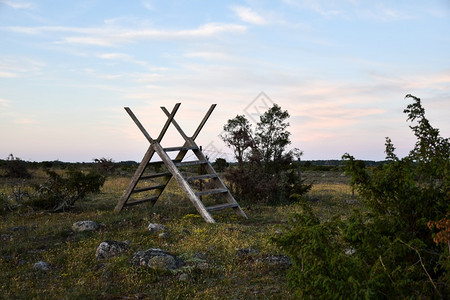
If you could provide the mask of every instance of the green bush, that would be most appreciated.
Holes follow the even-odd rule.
[[[27,168],[27,163],[19,158],[14,156],[13,154],[10,154],[7,159],[8,160],[4,161],[4,166],[6,170],[6,174],[5,176],[9,178],[23,178],[21,179],[31,178],[31,174],[29,172]]]
[[[289,274],[290,281],[299,296],[333,298],[443,298],[450,293],[449,225],[450,197],[450,166],[449,162],[450,152],[449,139],[440,137],[439,131],[431,126],[426,118],[419,98],[407,95],[415,101],[405,109],[409,121],[417,121],[417,125],[410,126],[418,140],[414,148],[404,159],[399,159],[394,152],[395,148],[388,137],[386,141],[386,153],[387,163],[369,172],[346,154],[347,170],[352,176],[352,183],[367,208],[367,212],[354,211],[350,218],[343,220],[337,217],[325,222],[320,222],[307,205],[302,203],[302,211],[291,219],[289,227],[284,235],[272,240],[289,254],[294,263]],[[438,239],[434,238],[440,231],[445,233]],[[438,223],[443,226],[436,229]]]
[[[91,172],[85,174],[81,171],[70,169],[64,177],[53,171],[48,170],[46,171],[49,177],[47,181],[43,184],[35,186],[36,190],[34,197],[30,200],[30,205],[36,208],[54,211],[61,211],[72,207],[76,201],[85,198],[87,194],[98,192],[105,182],[105,178],[97,173]]]

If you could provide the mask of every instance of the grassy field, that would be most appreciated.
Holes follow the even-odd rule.
[[[287,265],[274,263],[269,257],[284,254],[270,243],[270,237],[281,233],[291,214],[298,210],[298,205],[268,206],[240,202],[249,219],[245,220],[231,213],[214,214],[217,224],[206,224],[174,182],[154,207],[145,204],[128,208],[117,214],[112,211],[132,176],[120,177],[108,178],[100,193],[78,202],[73,210],[55,214],[24,209],[1,216],[0,227],[1,240],[0,253],[0,298],[11,299],[156,299],[250,299],[292,298],[286,277]],[[351,190],[348,184],[348,178],[337,172],[304,172],[303,177],[314,184],[312,190],[304,197],[324,219],[336,214],[346,215],[358,204],[351,200]],[[186,262],[185,266],[175,271],[158,271],[143,267],[133,267],[130,263],[131,256],[137,251],[149,248],[159,248],[178,256]],[[104,240],[130,241],[129,251],[110,259],[99,262],[95,256],[96,247]],[[100,230],[91,232],[74,232],[71,228],[73,223],[82,220],[92,220],[101,224]],[[168,227],[168,235],[163,238],[149,232],[146,228],[150,222],[163,224]],[[33,269],[33,265],[40,260],[50,263],[50,270],[46,272]],[[4,181],[0,188],[0,192],[8,193],[12,191],[11,184]],[[240,249],[253,249],[249,254],[241,255]],[[27,182],[22,182],[22,189],[26,190]]]

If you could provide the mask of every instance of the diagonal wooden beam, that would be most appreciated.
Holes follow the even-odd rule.
[[[114,212],[120,212],[123,208],[125,204],[128,200],[132,192],[136,186],[151,159],[155,152],[154,148],[151,144],[144,156],[141,162],[131,180],[127,188],[124,192],[121,198],[115,208]],[[170,116],[167,120],[160,133],[156,141],[159,142],[161,141],[169,126],[181,103],[177,103],[174,107]],[[129,107],[125,107],[125,109],[135,122],[138,126],[143,132],[147,139],[153,140],[150,136],[145,130],[142,125],[134,114]]]
[[[212,104],[211,106],[202,120],[194,133],[192,137],[193,140],[195,140],[209,118],[217,104]],[[184,132],[174,118],[172,121],[173,124],[186,141],[187,139],[188,141],[188,137]],[[161,108],[168,118],[171,115],[165,107],[161,107]]]

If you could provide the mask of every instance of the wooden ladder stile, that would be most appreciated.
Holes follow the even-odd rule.
[[[224,183],[217,174],[209,161],[195,142],[196,138],[205,124],[214,109],[216,105],[212,105],[197,128],[192,137],[187,136],[175,120],[174,117],[181,103],[177,103],[171,113],[164,107],[161,108],[168,118],[160,134],[156,140],[151,137],[129,107],[124,108],[150,143],[150,147],[148,149],[124,193],[116,206],[115,211],[120,212],[124,206],[134,205],[147,202],[151,202],[154,205],[167,186],[171,178],[174,178],[197,210],[207,223],[216,223],[210,212],[230,208],[234,209],[237,214],[247,219],[247,217]],[[173,124],[184,140],[184,145],[177,147],[171,147],[163,148],[160,143],[170,124]],[[154,174],[144,174],[146,167],[156,163],[150,161],[155,153],[161,158],[160,164],[164,164],[168,171]],[[196,166],[194,165],[201,165],[206,170],[206,174],[194,176],[184,176],[178,167]],[[227,203],[218,204],[206,207],[200,198],[205,195],[223,195]],[[190,182],[207,179],[212,180],[214,187],[208,190],[195,191]],[[142,187],[136,187],[140,180],[154,179],[156,178],[163,178],[163,182],[152,186]],[[152,190],[156,191],[156,195],[145,199],[130,199],[131,194],[144,192]],[[192,151],[198,159],[193,161],[183,161],[188,151]],[[174,152],[179,151],[174,160],[168,156],[168,152]]]

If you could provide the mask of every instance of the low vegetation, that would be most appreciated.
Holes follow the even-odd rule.
[[[78,200],[71,209],[55,213],[29,206],[25,203],[3,214],[0,223],[1,244],[0,251],[0,286],[2,297],[9,298],[71,299],[75,298],[118,299],[183,299],[187,298],[200,299],[234,298],[243,299],[293,297],[286,278],[286,271],[290,265],[273,263],[268,258],[275,255],[285,255],[280,249],[269,242],[270,238],[280,234],[291,213],[299,209],[298,203],[274,206],[241,201],[241,205],[249,217],[248,221],[231,213],[213,214],[218,224],[206,224],[175,182],[171,182],[159,202],[153,208],[145,204],[125,209],[119,215],[112,211],[134,172],[130,170],[127,174],[122,171],[107,177],[99,193],[86,194],[85,198]],[[305,171],[304,178],[315,185],[306,199],[318,211],[324,211],[324,218],[331,214],[338,213],[346,214],[351,208],[359,204],[347,204],[351,190],[347,183],[350,178],[339,172],[327,172]],[[130,260],[132,253],[150,248],[159,248],[174,254],[186,262],[185,266],[175,271],[157,271],[147,268],[131,266]],[[4,180],[0,188],[0,195],[9,199],[12,190],[32,188],[34,181],[46,182],[47,173],[38,167],[30,171],[32,179]],[[95,259],[95,251],[99,244],[105,240],[130,241],[130,248],[124,254],[102,261]],[[71,228],[73,223],[82,220],[93,220],[101,224],[100,230],[92,232],[74,232]],[[151,234],[147,229],[148,223],[159,223],[168,227],[168,236],[161,238],[156,234]],[[50,263],[50,270],[46,272],[33,269],[34,264],[40,260]],[[59,165],[51,170],[65,177],[69,168],[60,169]],[[87,174],[89,168],[83,166],[83,172]],[[184,272],[188,277],[180,277]]]

